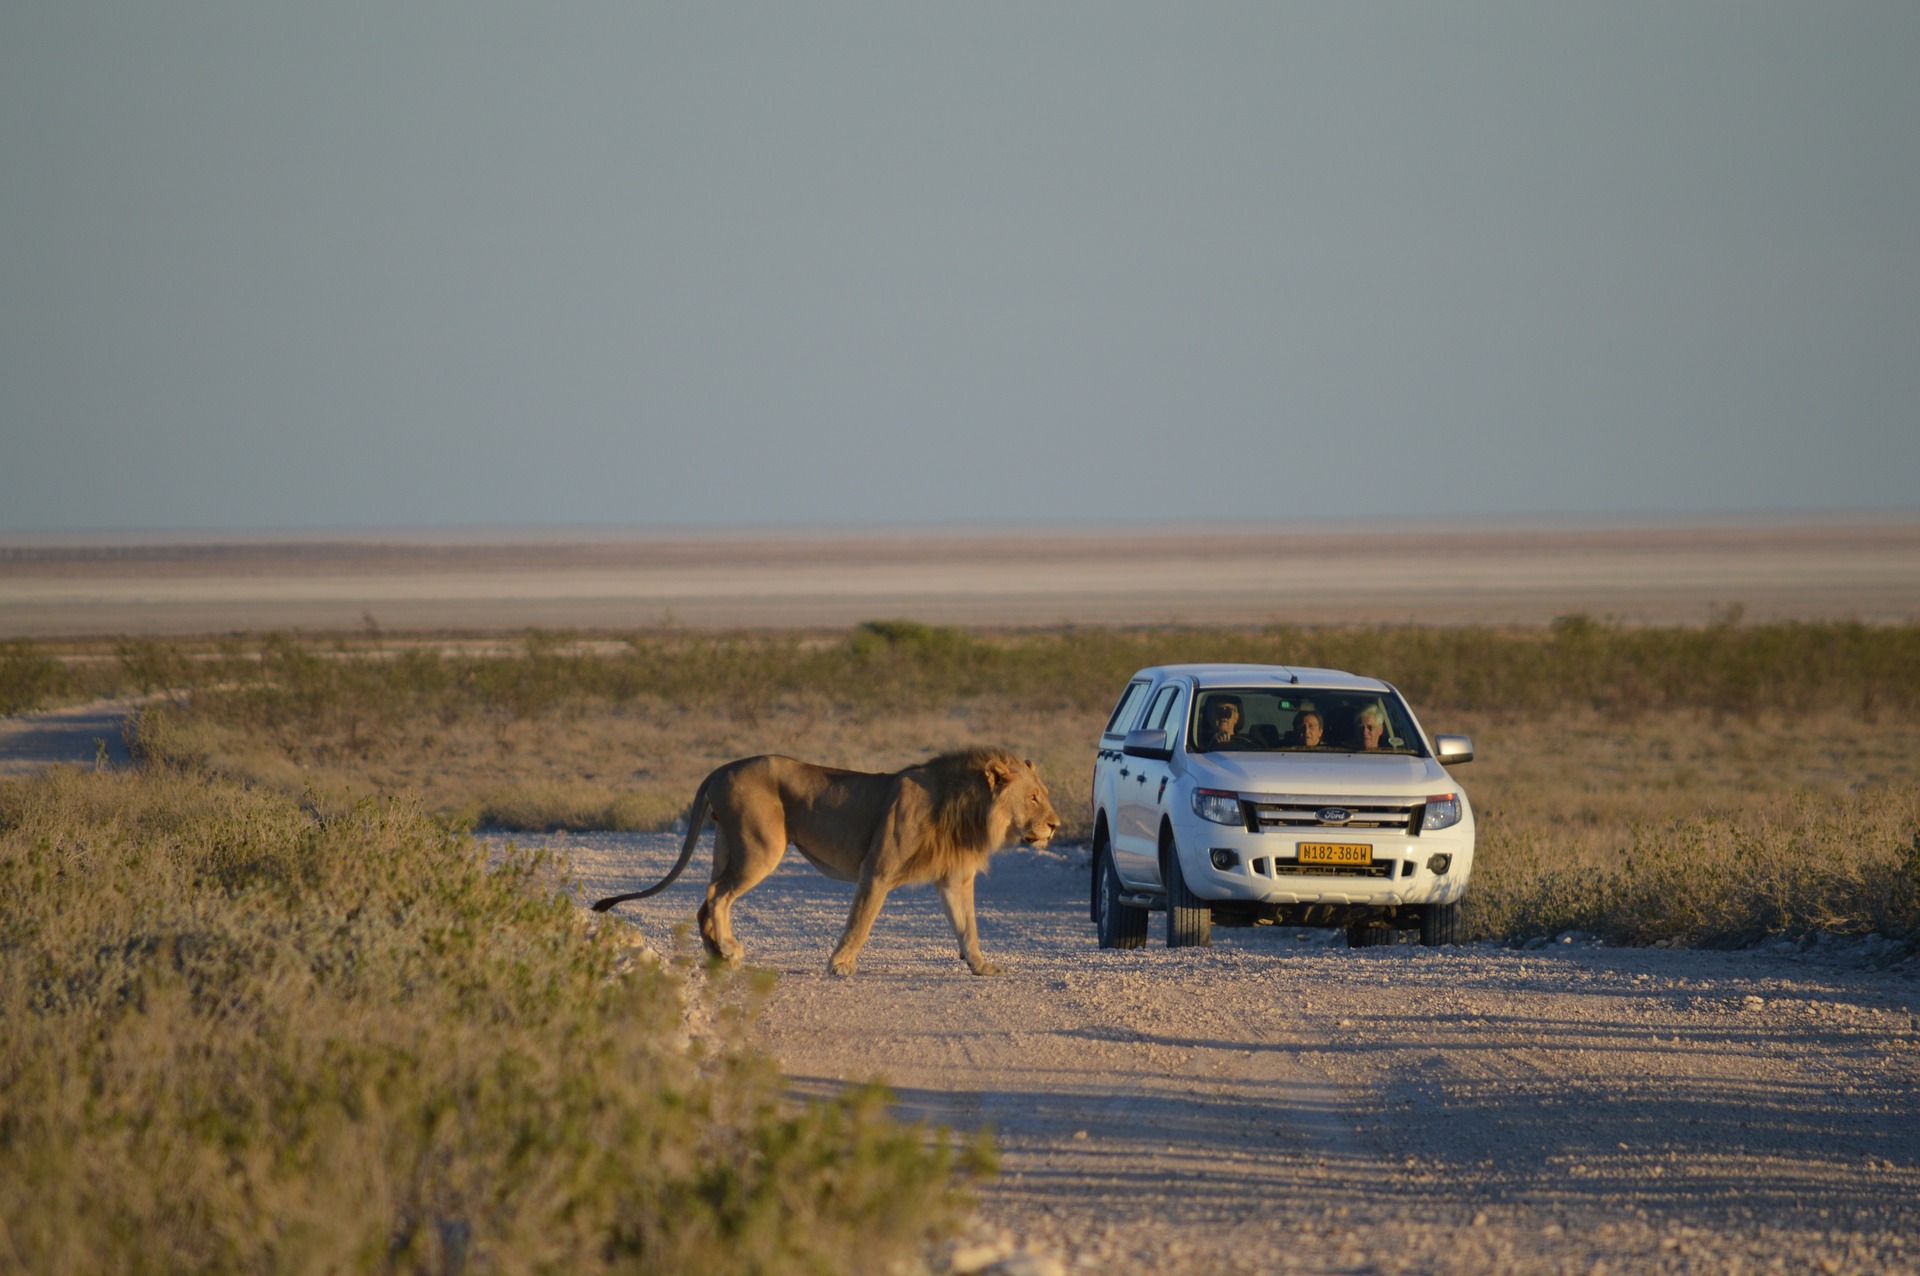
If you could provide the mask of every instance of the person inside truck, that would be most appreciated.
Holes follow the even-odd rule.
[[[1356,716],[1355,723],[1356,744],[1358,748],[1368,750],[1380,748],[1386,743],[1388,734],[1387,714],[1378,703],[1366,705]]]
[[[1324,741],[1324,722],[1319,712],[1309,709],[1296,714],[1291,730],[1285,740],[1286,747],[1305,748],[1320,747]]]
[[[1238,732],[1242,715],[1242,702],[1237,696],[1215,696],[1206,700],[1200,712],[1198,739],[1199,747],[1203,749],[1228,748],[1251,745],[1251,740]]]

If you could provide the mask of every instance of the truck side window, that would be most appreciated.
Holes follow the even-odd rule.
[[[1148,685],[1146,682],[1137,681],[1129,684],[1116,705],[1105,727],[1104,734],[1109,735],[1123,734],[1126,716],[1137,707]]]
[[[1155,730],[1164,729],[1170,709],[1179,689],[1177,685],[1167,685],[1162,688],[1151,705],[1143,723],[1143,728]]]

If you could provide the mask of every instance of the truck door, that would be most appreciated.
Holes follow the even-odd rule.
[[[1116,868],[1123,880],[1138,887],[1159,887],[1158,838],[1165,795],[1171,776],[1170,762],[1126,756],[1116,774],[1114,850]],[[1178,683],[1167,683],[1157,690],[1137,728],[1178,733],[1184,725],[1185,687]]]
[[[1110,838],[1115,828],[1118,772],[1127,761],[1121,751],[1125,734],[1141,715],[1151,684],[1150,680],[1136,679],[1127,685],[1108,720],[1099,744],[1092,782],[1092,817],[1097,824],[1102,811],[1106,811]]]

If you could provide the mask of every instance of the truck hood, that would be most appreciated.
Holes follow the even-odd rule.
[[[1250,794],[1309,793],[1319,795],[1412,795],[1438,784],[1453,785],[1443,769],[1432,759],[1402,755],[1270,753],[1222,753],[1185,756],[1184,769],[1196,787],[1215,788]]]

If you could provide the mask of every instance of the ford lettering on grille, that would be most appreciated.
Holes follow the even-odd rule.
[[[1351,820],[1352,816],[1351,811],[1345,808],[1333,807],[1320,808],[1316,813],[1316,817],[1320,822],[1328,824],[1344,824]]]

